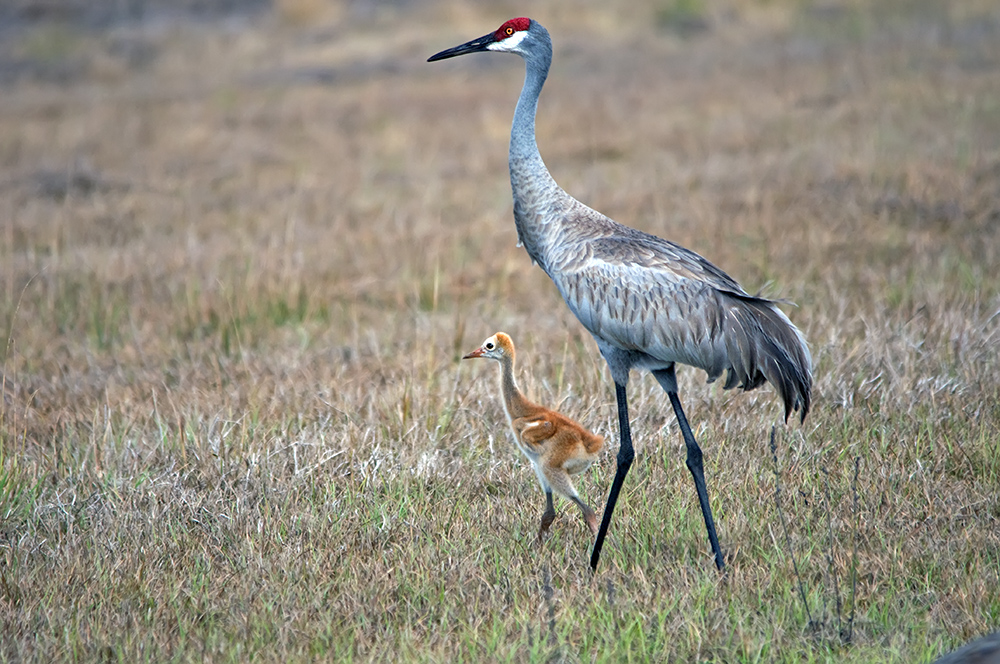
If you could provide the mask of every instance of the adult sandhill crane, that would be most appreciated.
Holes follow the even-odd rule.
[[[546,508],[542,515],[538,538],[542,541],[555,517],[552,490],[578,505],[588,526],[595,536],[598,530],[597,517],[593,510],[581,500],[569,476],[585,471],[593,463],[603,446],[604,438],[594,434],[564,415],[529,401],[519,390],[514,379],[515,349],[512,339],[505,333],[499,332],[485,340],[481,346],[463,357],[467,359],[483,357],[497,360],[501,366],[500,386],[505,412],[517,446],[530,461],[546,498]]]
[[[748,294],[733,278],[699,255],[676,244],[620,224],[577,201],[558,186],[543,163],[534,137],[537,101],[551,64],[552,50],[549,34],[539,23],[527,18],[514,18],[493,32],[430,57],[429,62],[480,51],[517,53],[525,60],[526,75],[512,124],[509,163],[518,238],[531,258],[547,273],[574,314],[595,339],[615,383],[620,433],[617,468],[590,560],[595,571],[618,496],[634,456],[629,425],[626,388],[631,368],[649,370],[668,394],[687,449],[686,464],[692,474],[717,568],[724,568],[705,483],[702,455],[679,401],[674,365],[682,363],[706,370],[710,383],[728,370],[724,387],[751,390],[768,381],[775,387],[784,404],[786,421],[793,410],[800,410],[803,421],[810,407],[811,359],[804,337],[772,300]]]

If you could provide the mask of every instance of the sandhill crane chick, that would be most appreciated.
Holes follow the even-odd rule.
[[[597,515],[579,496],[569,476],[585,471],[594,461],[603,446],[604,438],[594,434],[562,414],[529,401],[519,390],[514,379],[515,349],[513,342],[507,334],[499,332],[484,341],[480,347],[466,355],[462,359],[487,358],[498,361],[501,367],[500,384],[505,412],[517,446],[530,461],[546,498],[546,508],[541,518],[539,541],[543,539],[555,517],[552,495],[554,491],[577,505],[592,533],[596,535],[598,528]]]

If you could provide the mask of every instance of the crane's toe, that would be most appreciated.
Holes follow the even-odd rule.
[[[547,510],[542,514],[538,536],[539,545],[544,541],[544,540],[549,531],[549,529],[555,518],[555,514],[554,510]]]

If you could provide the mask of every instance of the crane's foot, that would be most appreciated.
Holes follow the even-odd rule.
[[[556,516],[554,510],[547,510],[542,514],[538,537],[538,543],[541,544],[549,533],[549,529]]]
[[[574,496],[570,499],[581,509],[581,514],[588,526],[592,534],[596,537],[599,530],[599,522],[597,516],[592,509],[577,496]]]

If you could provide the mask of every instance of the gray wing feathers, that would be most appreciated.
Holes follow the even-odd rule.
[[[556,283],[573,312],[593,335],[622,350],[642,353],[664,362],[680,362],[704,368],[714,381],[726,368],[725,347],[720,343],[722,334],[722,308],[716,300],[716,291],[701,282],[679,278],[669,273],[651,273],[640,268],[595,264],[587,269],[559,276]],[[659,277],[653,281],[649,276]]]
[[[793,410],[801,410],[803,419],[810,406],[811,380],[811,359],[803,336],[771,300],[749,295],[730,277],[696,254],[662,240],[657,244],[620,242],[615,238],[597,238],[581,244],[575,255],[563,252],[553,280],[575,315],[596,338],[616,348],[635,353],[663,365],[678,362],[706,370],[710,383],[727,371],[724,388],[753,389],[768,381],[775,387],[784,402],[786,420]]]
[[[724,299],[728,300],[725,337],[729,362],[729,372],[724,388],[729,389],[739,386],[745,390],[755,389],[766,380],[774,386],[784,403],[786,422],[792,411],[800,410],[801,421],[808,414],[811,400],[811,359],[807,345],[801,333],[773,303],[767,300],[750,296],[739,298],[725,293]]]

